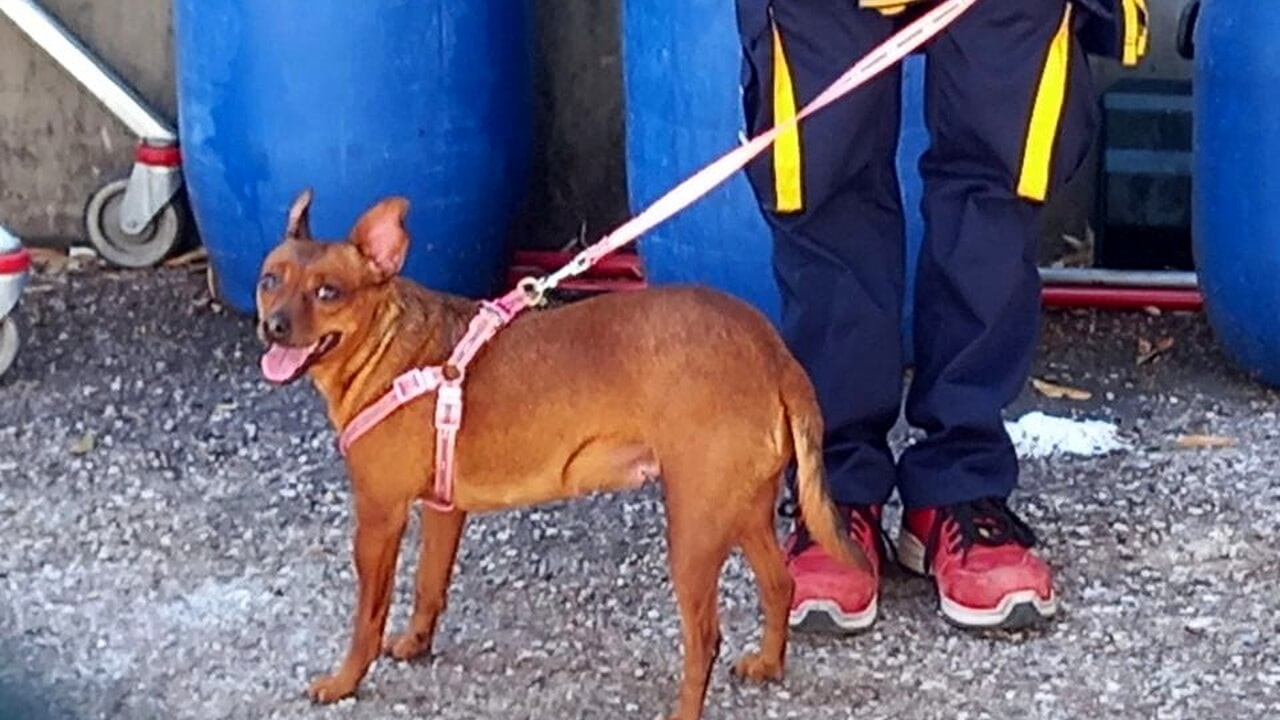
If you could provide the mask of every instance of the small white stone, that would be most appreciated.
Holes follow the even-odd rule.
[[[1196,617],[1188,620],[1185,624],[1185,628],[1189,631],[1195,633],[1202,633],[1208,630],[1213,626],[1214,622],[1213,618],[1207,617]]]

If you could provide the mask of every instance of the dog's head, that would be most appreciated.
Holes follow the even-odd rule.
[[[343,242],[327,242],[312,238],[309,226],[309,210],[313,195],[309,188],[296,198],[289,212],[285,239],[267,255],[262,266],[256,293],[259,338],[268,346],[260,364],[263,374],[271,383],[288,384],[312,369],[339,362],[362,344],[385,293],[379,292],[399,273],[407,251],[409,239],[403,221],[410,203],[402,197],[385,198],[364,213]]]

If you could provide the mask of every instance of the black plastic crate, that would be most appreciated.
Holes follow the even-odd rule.
[[[1192,88],[1190,80],[1155,78],[1133,78],[1119,81],[1102,94],[1101,151],[1095,213],[1096,245],[1095,264],[1102,268],[1137,270],[1193,270],[1194,266],[1191,245],[1192,140]]]

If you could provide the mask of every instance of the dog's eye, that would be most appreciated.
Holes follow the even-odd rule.
[[[270,291],[276,288],[279,283],[279,279],[277,275],[271,273],[267,273],[260,278],[259,285],[260,289],[266,291]]]
[[[330,285],[320,285],[314,292],[316,298],[323,302],[329,302],[337,299],[340,295],[340,291],[336,288]]]

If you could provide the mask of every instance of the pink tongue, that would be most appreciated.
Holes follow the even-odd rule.
[[[316,345],[300,348],[285,347],[274,343],[261,358],[261,370],[266,379],[275,383],[282,383],[290,380],[296,375],[307,360]]]

